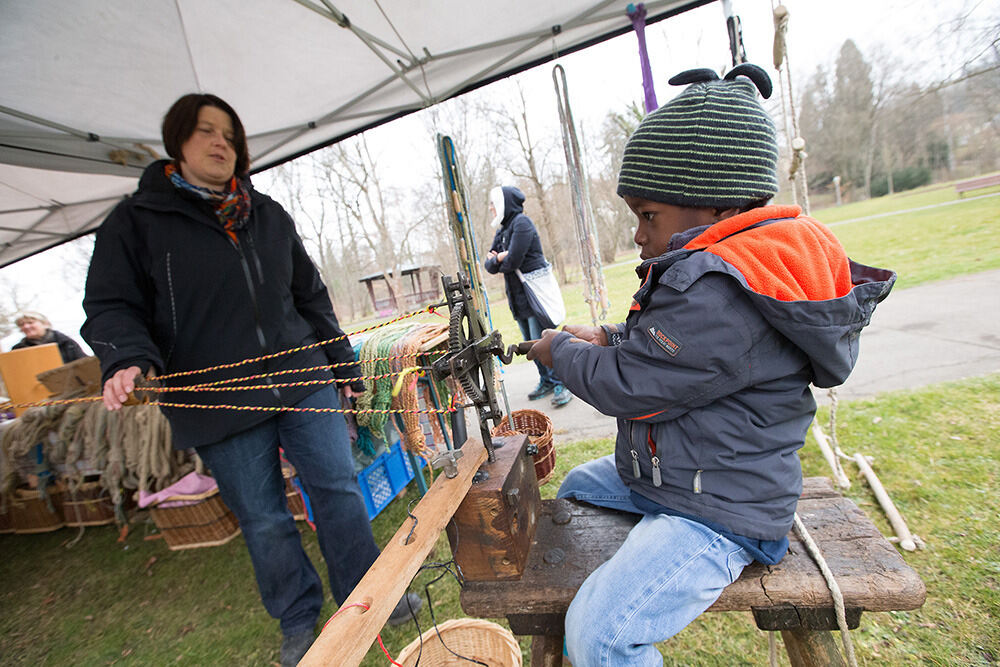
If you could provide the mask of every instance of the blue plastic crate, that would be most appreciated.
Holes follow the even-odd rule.
[[[366,468],[358,473],[358,480],[370,521],[379,514],[414,477],[414,472],[400,442],[397,440],[390,449],[379,456]],[[422,458],[417,457],[418,467],[423,468],[425,464]]]

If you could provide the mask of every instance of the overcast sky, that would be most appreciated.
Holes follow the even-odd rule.
[[[926,81],[939,80],[953,73],[958,61],[954,46],[939,27],[960,13],[971,13],[974,20],[996,23],[1000,10],[1000,0],[785,0],[791,17],[788,37],[789,61],[798,89],[818,65],[832,65],[844,40],[853,39],[867,58],[880,48],[907,65],[906,78]],[[595,132],[609,110],[622,108],[643,96],[635,36],[629,34],[559,60],[566,70],[572,109],[584,133]],[[658,100],[662,104],[680,91],[665,83],[676,72],[695,67],[726,68],[730,61],[722,4],[713,3],[647,28],[647,40]],[[67,262],[79,263],[80,249],[57,248],[0,270],[0,286],[14,286],[21,297],[35,297],[33,309],[43,312],[51,319],[55,328],[81,341],[78,331],[84,317],[81,304],[83,284],[78,271],[62,269]],[[370,132],[370,141],[391,178],[407,179],[415,155],[418,162],[433,167],[436,157],[424,120],[410,116]],[[771,64],[773,29],[771,0],[734,0],[733,5],[742,22],[745,45],[749,61],[767,67],[777,87],[777,76]],[[528,109],[532,122],[551,128],[558,124],[550,63],[518,76],[528,96]],[[4,351],[21,337],[16,330],[0,339]],[[509,94],[509,83],[486,88],[482,94]],[[264,173],[254,178],[258,187],[266,192],[270,179]]]

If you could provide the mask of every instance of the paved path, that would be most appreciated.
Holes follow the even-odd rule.
[[[893,292],[876,310],[870,326],[862,333],[859,360],[850,378],[837,392],[841,400],[869,397],[881,392],[912,388],[1000,371],[1000,270],[980,273]],[[547,398],[531,403],[525,396],[537,383],[538,377],[533,364],[521,362],[504,368],[504,382],[512,410],[531,408],[543,411],[552,419],[555,435],[562,442],[615,436],[615,422],[577,398],[562,408],[552,408]],[[816,390],[817,401],[828,401],[826,390]]]

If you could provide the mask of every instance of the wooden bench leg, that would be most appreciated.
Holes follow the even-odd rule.
[[[563,663],[563,635],[535,635],[532,637],[531,660],[531,667],[562,667]]]
[[[801,629],[781,630],[782,638],[792,667],[845,667],[846,664],[840,652],[832,633],[828,631],[814,631]]]

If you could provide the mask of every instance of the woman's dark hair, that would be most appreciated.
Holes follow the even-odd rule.
[[[205,93],[191,93],[181,97],[173,104],[164,117],[161,130],[165,148],[169,156],[176,161],[182,160],[182,146],[189,139],[196,129],[200,109],[205,106],[216,107],[229,115],[233,126],[233,144],[236,155],[235,175],[240,178],[246,177],[249,169],[249,156],[244,127],[234,109],[222,99],[214,95]]]

